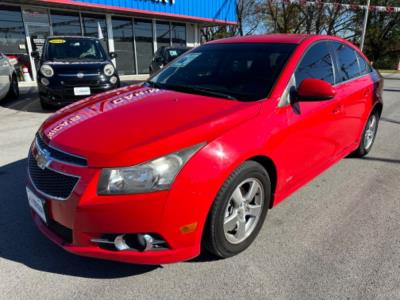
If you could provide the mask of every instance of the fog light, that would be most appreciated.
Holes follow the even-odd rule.
[[[110,79],[110,83],[115,84],[117,81],[118,80],[116,76],[112,76]]]
[[[118,235],[114,240],[114,242],[115,248],[121,251],[130,249],[130,248],[127,244],[124,238],[124,235]]]
[[[44,86],[48,86],[49,84],[49,80],[48,79],[43,77],[42,79],[41,77],[41,82]]]
[[[141,251],[139,252],[154,250],[166,250],[169,248],[166,242],[160,235],[151,233],[153,234],[104,234],[99,238],[95,238],[91,239],[92,242],[98,244],[101,248],[109,250],[118,251],[124,251],[128,250],[133,251]]]

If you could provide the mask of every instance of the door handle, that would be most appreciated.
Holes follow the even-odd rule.
[[[332,111],[333,114],[338,114],[342,112],[343,110],[343,106],[341,105],[339,105],[335,107]]]

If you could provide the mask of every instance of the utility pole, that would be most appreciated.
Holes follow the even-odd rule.
[[[363,25],[361,40],[360,48],[362,52],[363,51],[365,39],[366,32],[368,19],[369,13],[370,4],[370,0],[368,0],[367,3],[367,5],[365,7],[365,11]]]

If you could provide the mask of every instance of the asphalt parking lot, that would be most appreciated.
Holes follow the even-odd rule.
[[[51,112],[42,112],[34,88],[23,88],[20,100],[0,105],[0,299],[156,299],[216,299],[229,298],[236,299],[248,297],[259,299],[400,299],[400,77],[385,80],[384,110],[374,148],[365,159],[346,158],[321,175],[270,212],[262,230],[254,244],[244,253],[226,260],[214,260],[206,254],[192,261],[160,266],[142,266],[116,263],[80,257],[67,253],[42,236],[32,223],[25,194],[26,155],[36,130]]]

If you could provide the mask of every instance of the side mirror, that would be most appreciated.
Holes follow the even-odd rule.
[[[110,52],[109,55],[111,59],[117,58],[118,54],[117,56],[117,53],[113,52]]]
[[[34,59],[40,59],[40,53],[37,51],[33,51],[32,50],[31,55]]]
[[[335,97],[336,91],[334,87],[329,83],[325,81],[317,79],[309,78],[303,80],[300,84],[296,92],[296,100],[300,102],[304,101],[307,102],[318,101],[322,101],[329,100]]]

